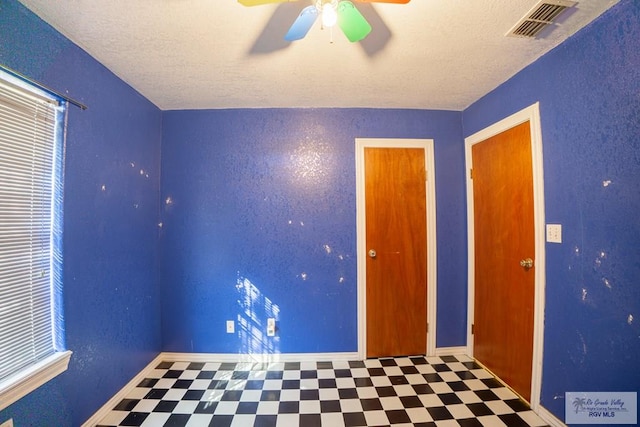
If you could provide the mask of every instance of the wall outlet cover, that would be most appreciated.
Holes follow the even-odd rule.
[[[275,318],[268,318],[267,321],[267,336],[271,337],[275,336],[276,324]]]
[[[230,334],[235,332],[235,322],[232,320],[227,320],[226,323],[226,332]],[[0,427],[2,427],[1,425]]]

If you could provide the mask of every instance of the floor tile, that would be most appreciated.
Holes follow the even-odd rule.
[[[100,421],[99,426],[206,427],[272,427],[409,426],[420,427],[477,426],[541,427],[546,424],[508,388],[466,356],[439,356],[435,357],[407,357],[375,359],[360,361],[262,363],[202,362],[161,362]]]

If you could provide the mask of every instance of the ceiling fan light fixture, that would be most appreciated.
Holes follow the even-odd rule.
[[[323,27],[330,28],[336,25],[338,16],[337,15],[336,5],[332,2],[327,2],[322,5],[322,21]]]
[[[357,42],[362,40],[371,32],[372,28],[365,18],[354,5],[353,1],[347,0],[312,0],[312,4],[304,8],[300,13],[283,38],[287,41],[295,41],[304,38],[319,17],[321,19],[322,27],[331,29],[335,26],[338,25],[344,34],[350,42]],[[262,4],[277,3],[282,3],[295,0],[237,0],[246,6],[253,6]],[[405,4],[411,0],[355,0],[356,2],[369,3],[390,3]]]

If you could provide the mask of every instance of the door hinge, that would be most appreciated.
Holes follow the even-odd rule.
[[[470,169],[470,179],[473,179],[473,169]]]
[[[426,331],[428,334],[429,330],[429,323],[427,323],[426,326]]]
[[[473,323],[471,326],[471,334],[474,335],[475,329],[474,324]]]

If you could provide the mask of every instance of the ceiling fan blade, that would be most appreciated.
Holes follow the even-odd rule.
[[[275,3],[281,3],[291,1],[297,1],[295,0],[238,0],[239,3],[245,6],[256,6]]]
[[[284,38],[285,40],[290,41],[300,40],[300,39],[304,38],[315,22],[318,16],[318,9],[314,6],[308,6],[303,9],[290,28]]]
[[[344,0],[339,3],[337,11],[338,15],[338,24],[349,41],[354,42],[362,40],[370,33],[372,29],[370,25],[364,17],[358,10],[351,1]]]
[[[406,4],[410,2],[410,0],[356,0],[357,2],[366,3],[389,3],[402,4]]]

